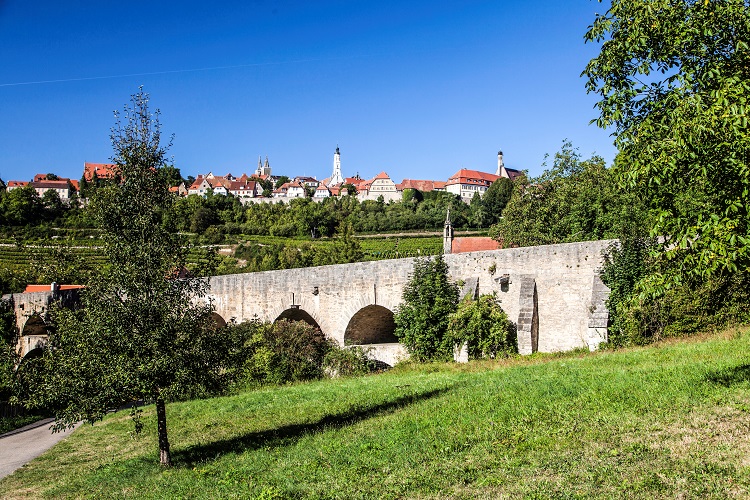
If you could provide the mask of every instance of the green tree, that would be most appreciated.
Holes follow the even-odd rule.
[[[8,401],[14,393],[15,369],[18,362],[18,355],[16,350],[18,337],[18,329],[16,325],[13,304],[10,300],[0,298],[0,401]],[[0,282],[0,297],[9,290],[4,288]]]
[[[36,190],[30,185],[15,189],[5,194],[2,200],[4,216],[8,225],[18,226],[29,225],[33,225],[39,222],[43,212],[40,198]]]
[[[449,318],[448,336],[456,346],[466,343],[470,359],[493,358],[510,355],[517,352],[517,340],[514,327],[501,307],[495,295],[485,294],[474,300],[467,297],[458,304],[458,308]]]
[[[323,265],[349,263],[357,262],[361,261],[364,255],[359,241],[355,239],[351,223],[342,223],[339,227],[337,233],[334,238],[333,244],[329,247],[324,247],[317,251],[313,260],[313,265]]]
[[[490,235],[502,242],[504,246],[529,246],[620,237],[624,224],[644,224],[648,217],[648,210],[635,190],[623,190],[619,188],[611,170],[606,168],[603,159],[595,155],[584,161],[570,142],[565,141],[560,151],[555,154],[552,164],[539,178],[529,180],[524,177],[516,180],[517,185],[503,213],[503,218],[490,229]]]
[[[283,319],[273,323],[262,323],[256,320],[241,323],[237,325],[230,325],[228,334],[243,348],[236,352],[238,358],[233,365],[239,367],[242,372],[238,378],[251,382],[262,384],[281,384],[289,382],[324,378],[324,358],[334,347],[336,343],[325,337],[321,330],[302,321],[291,321]]]
[[[180,169],[172,165],[166,165],[159,169],[160,174],[169,187],[178,186],[185,181],[184,180],[181,175]]]
[[[599,55],[590,61],[585,70],[588,91],[599,95],[597,125],[612,131],[619,151],[616,167],[623,188],[640,188],[656,213],[651,233],[666,238],[661,250],[663,255],[679,264],[673,278],[687,274],[708,275],[747,269],[750,264],[750,169],[750,134],[747,99],[750,94],[750,8],[745,0],[613,0],[608,12],[598,16],[586,34],[586,41],[602,44]]]
[[[277,178],[277,179],[274,186],[276,190],[277,189],[280,188],[283,184],[288,183],[291,179],[287,176],[281,176]]]
[[[451,337],[447,335],[449,315],[455,311],[458,303],[459,293],[458,286],[450,279],[447,265],[441,255],[434,258],[416,259],[413,271],[402,295],[402,302],[398,307],[394,316],[396,327],[394,334],[416,361],[447,360],[452,357],[454,345]]]
[[[498,222],[504,210],[512,195],[513,189],[513,183],[509,178],[502,177],[494,181],[482,197],[482,200],[488,223],[491,224]]]
[[[45,354],[47,377],[42,394],[46,402],[57,408],[55,428],[60,429],[82,420],[91,423],[102,418],[108,410],[129,402],[145,400],[155,402],[160,463],[165,466],[171,465],[165,403],[178,398],[203,394],[221,388],[223,355],[228,351],[220,331],[210,320],[212,305],[201,299],[207,291],[207,281],[182,277],[187,249],[173,231],[163,226],[162,220],[175,201],[158,170],[165,165],[166,148],[162,145],[158,110],[154,115],[149,111],[147,94],[141,89],[126,107],[122,120],[119,114],[111,136],[114,149],[113,161],[122,181],[98,189],[92,205],[104,242],[104,251],[109,261],[102,274],[93,278],[82,296],[82,308],[78,310],[61,309],[55,314],[57,327],[50,337],[50,347]]]

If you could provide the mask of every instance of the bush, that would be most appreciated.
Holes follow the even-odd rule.
[[[395,335],[416,361],[447,360],[451,359],[453,354],[453,342],[446,334],[448,327],[448,316],[455,311],[458,302],[459,292],[457,285],[451,281],[444,258],[440,255],[432,259],[415,259],[414,269],[402,295],[402,304],[398,307],[394,316],[396,326]]]
[[[706,279],[694,274],[682,274],[679,280],[673,278],[680,273],[677,262],[654,259],[656,241],[652,239],[636,238],[624,238],[620,244],[611,247],[605,258],[602,280],[612,290],[607,304],[610,314],[609,341],[610,346],[644,345],[664,337],[688,335],[697,332],[750,322],[750,313],[746,305],[750,302],[750,271],[717,274]]]
[[[327,373],[331,376],[353,376],[364,375],[377,370],[377,362],[369,358],[368,351],[360,347],[341,348],[335,345],[326,355],[324,361],[324,365]]]
[[[517,352],[517,341],[515,329],[498,303],[495,295],[481,295],[478,300],[464,299],[459,303],[457,311],[449,316],[448,335],[456,346],[466,343],[470,359],[505,357]]]
[[[289,382],[318,379],[325,376],[324,359],[334,346],[333,341],[327,339],[319,329],[300,321],[280,320],[272,324],[252,321],[230,327],[234,340],[243,346],[235,355],[234,367],[237,371],[236,376],[238,382],[249,382],[261,384],[281,384]]]

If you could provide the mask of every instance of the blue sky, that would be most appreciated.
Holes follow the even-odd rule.
[[[0,0],[0,179],[28,180],[36,173],[54,172],[65,177],[80,178],[84,162],[107,162],[112,154],[109,132],[114,123],[113,110],[122,108],[141,84],[151,96],[151,107],[161,109],[164,134],[176,136],[170,154],[184,176],[207,172],[240,174],[254,170],[259,155],[268,156],[274,174],[329,177],[336,144],[341,148],[343,174],[371,177],[384,170],[398,182],[404,178],[445,180],[461,167],[494,172],[497,151],[502,148],[507,166],[539,175],[545,153],[553,154],[567,137],[587,157],[595,152],[611,163],[615,153],[609,133],[588,124],[596,116],[595,97],[586,94],[581,72],[598,47],[582,42],[585,29],[607,5],[588,0],[518,2],[498,0],[362,1],[142,1],[78,0],[54,1]]]

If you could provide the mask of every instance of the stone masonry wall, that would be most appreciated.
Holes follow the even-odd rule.
[[[527,318],[538,324],[537,349],[543,352],[561,351],[581,347],[596,348],[599,342],[606,340],[606,311],[604,307],[607,291],[596,277],[602,262],[602,253],[611,241],[586,242],[444,255],[453,279],[464,281],[478,279],[479,294],[496,293],[501,304],[511,320],[518,323],[525,302],[528,298],[529,280],[533,281],[537,296],[535,316]],[[239,322],[257,317],[262,320],[273,321],[286,310],[297,308],[303,310],[313,317],[325,334],[343,344],[346,328],[351,318],[362,308],[375,303],[394,311],[400,302],[403,289],[413,268],[413,258],[211,277],[210,297],[224,320],[234,319]],[[525,280],[527,284],[523,294],[521,285]]]

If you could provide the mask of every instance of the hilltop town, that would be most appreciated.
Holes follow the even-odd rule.
[[[238,177],[231,174],[217,175],[212,172],[188,178],[188,182],[175,180],[169,190],[180,196],[197,195],[205,197],[210,191],[214,195],[232,195],[238,198],[243,204],[277,202],[298,198],[310,198],[314,201],[321,201],[327,198],[350,195],[356,196],[360,201],[381,199],[386,202],[401,200],[405,190],[414,189],[422,192],[441,191],[457,195],[468,204],[475,194],[483,195],[495,180],[501,178],[516,179],[522,171],[505,167],[502,150],[497,155],[497,167],[494,173],[462,168],[445,180],[419,180],[406,178],[397,184],[385,170],[371,179],[363,179],[358,174],[350,177],[343,175],[340,148],[336,147],[331,175],[319,181],[316,177],[273,175],[268,157],[263,161],[259,156],[257,169],[250,174],[244,173]],[[5,188],[9,191],[28,186],[32,187],[40,197],[51,190],[64,202],[69,201],[74,193],[79,193],[89,185],[109,181],[117,175],[115,164],[85,162],[81,180],[62,178],[54,174],[36,174],[32,181],[9,180]]]

